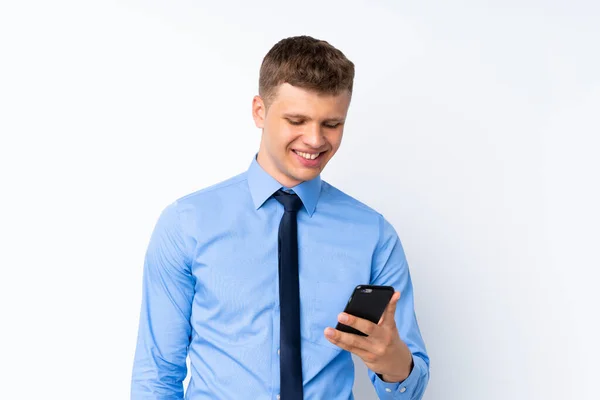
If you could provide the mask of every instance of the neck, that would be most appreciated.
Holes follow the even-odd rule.
[[[303,182],[291,178],[279,170],[271,158],[265,155],[265,152],[261,149],[258,153],[257,160],[258,164],[272,177],[283,186],[287,188],[291,188]]]

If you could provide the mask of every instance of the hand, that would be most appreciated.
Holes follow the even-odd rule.
[[[383,380],[389,382],[399,382],[405,380],[409,375],[413,366],[412,354],[399,335],[394,317],[397,303],[400,298],[400,292],[395,292],[387,306],[380,320],[377,324],[365,319],[343,313],[338,316],[338,321],[346,325],[354,328],[368,335],[367,337],[345,332],[329,327],[325,328],[325,336],[332,343],[343,349],[355,354],[363,360],[369,369],[383,376]]]

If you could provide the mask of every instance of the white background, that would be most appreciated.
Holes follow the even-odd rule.
[[[417,314],[431,359],[431,379],[425,400],[565,399],[597,399],[599,370],[598,286],[599,212],[600,10],[597,2],[515,1],[394,2],[390,1],[215,2],[191,1],[4,1],[0,7],[0,304],[2,320],[0,351],[1,399],[127,399],[140,303],[143,256],[158,213],[172,200],[246,170],[261,138],[251,119],[251,97],[256,94],[260,62],[271,46],[284,37],[305,34],[330,41],[356,64],[355,89],[342,146],[322,177],[381,212],[394,224],[405,246],[413,277]],[[361,363],[357,360],[356,399],[376,398]]]

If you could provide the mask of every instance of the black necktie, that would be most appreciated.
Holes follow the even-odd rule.
[[[284,206],[285,211],[279,225],[278,243],[279,253],[279,282],[280,316],[280,395],[282,400],[303,400],[300,328],[300,310],[298,264],[297,225],[297,212],[302,206],[302,200],[296,195],[279,190],[272,196]]]

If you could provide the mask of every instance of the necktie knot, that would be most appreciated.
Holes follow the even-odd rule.
[[[295,212],[299,211],[302,206],[302,201],[297,194],[293,193],[288,193],[280,189],[272,196],[283,205],[286,212]]]

